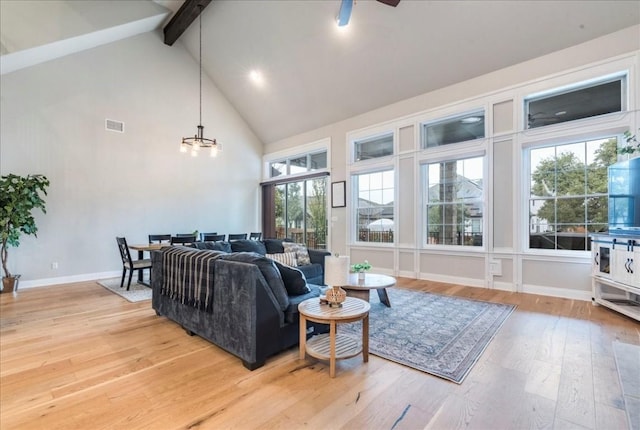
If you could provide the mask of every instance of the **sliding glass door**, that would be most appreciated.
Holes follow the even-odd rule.
[[[327,176],[321,176],[273,185],[275,191],[264,196],[273,196],[273,205],[266,201],[263,206],[266,212],[273,207],[273,213],[264,213],[265,220],[275,228],[275,238],[289,238],[299,243],[305,243],[309,248],[326,249],[327,237]]]

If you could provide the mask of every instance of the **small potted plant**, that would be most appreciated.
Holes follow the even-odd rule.
[[[12,275],[7,267],[8,251],[9,246],[18,247],[21,234],[37,236],[37,227],[32,212],[37,207],[46,213],[45,202],[39,193],[47,194],[46,190],[49,185],[49,180],[43,175],[33,175],[21,176],[10,174],[0,177],[0,236],[1,242],[0,255],[4,274],[2,286],[2,292],[11,292],[17,290],[17,283],[20,275]]]
[[[372,267],[369,262],[366,259],[364,262],[360,263],[353,264],[351,267],[352,272],[358,273],[358,280],[364,280],[366,271],[370,270]]]

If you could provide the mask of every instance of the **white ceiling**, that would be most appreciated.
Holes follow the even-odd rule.
[[[541,0],[457,1],[402,0],[396,9],[373,0],[358,0],[354,6],[350,25],[341,33],[334,22],[340,5],[340,0],[215,0],[203,12],[203,68],[264,143],[269,143],[364,113],[377,108],[481,75],[608,34],[640,23],[640,0],[626,1],[545,1]],[[77,2],[62,0],[2,2],[1,61],[3,70],[11,60],[37,51],[43,61],[70,53],[52,49],[62,43],[76,51],[123,38],[118,30],[125,24],[132,34],[161,28],[169,19],[166,11],[178,11],[184,0],[142,0],[122,2],[106,1]],[[198,26],[196,20],[178,40],[198,60]],[[259,89],[248,80],[249,72],[255,68],[261,70],[266,82]],[[73,23],[78,24],[71,34],[57,34]],[[56,30],[35,39],[46,28]],[[21,39],[32,44],[19,45]],[[206,116],[207,104],[204,99],[203,108]]]
[[[373,0],[360,0],[354,5],[350,24],[346,32],[339,32],[334,20],[340,5],[339,0],[277,0],[235,1],[214,0],[203,12],[203,68],[262,140],[268,143],[345,119],[399,101],[534,58],[640,23],[640,1],[450,1],[402,0],[396,9]],[[196,20],[179,40],[198,59],[198,28]],[[249,70],[260,68],[265,78],[265,85],[258,89],[248,79]]]

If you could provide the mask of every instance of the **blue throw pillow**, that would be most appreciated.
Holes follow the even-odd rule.
[[[288,294],[291,296],[296,296],[306,294],[311,291],[308,285],[304,274],[298,269],[280,263],[274,260],[274,262],[279,271]]]

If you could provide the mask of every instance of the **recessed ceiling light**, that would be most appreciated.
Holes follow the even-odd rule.
[[[262,74],[259,70],[258,70],[253,69],[249,74],[249,78],[254,84],[258,86],[262,86],[264,83],[264,78]]]
[[[470,116],[472,117],[468,117],[461,119],[461,122],[467,124],[480,122],[482,119],[481,117],[475,116]]]
[[[566,114],[568,112],[564,111],[558,111],[560,112],[556,112],[555,115],[556,116],[561,116]]]

